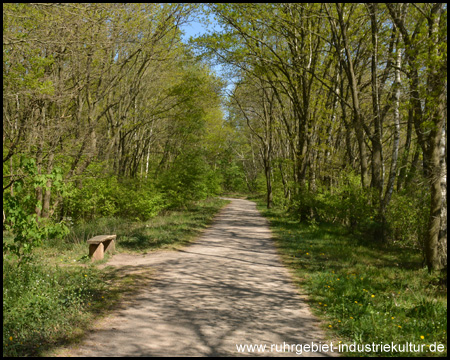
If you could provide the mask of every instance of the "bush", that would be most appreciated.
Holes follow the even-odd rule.
[[[52,181],[54,194],[62,191],[64,187],[62,183],[62,176],[60,168],[54,168],[51,174],[45,175],[39,174],[37,168],[35,160],[24,156],[20,159],[20,165],[25,175],[23,178],[16,181],[11,185],[13,191],[9,191],[3,192],[4,215],[7,220],[3,222],[4,230],[10,231],[14,238],[13,242],[3,242],[3,253],[8,252],[12,253],[19,257],[20,261],[25,260],[29,257],[32,252],[33,248],[41,246],[44,239],[58,237],[62,237],[68,234],[68,229],[63,222],[57,223],[47,218],[38,218],[35,209],[42,206],[41,202],[36,199],[35,192],[37,188],[45,189],[48,180]]]
[[[291,211],[303,221],[337,223],[344,225],[353,233],[363,234],[367,238],[373,238],[377,241],[383,227],[386,236],[385,240],[398,243],[405,246],[410,246],[423,251],[429,211],[429,193],[417,184],[412,184],[400,193],[394,191],[390,202],[385,212],[384,224],[379,217],[379,205],[373,189],[361,189],[359,176],[350,173],[343,176],[340,187],[335,188],[333,192],[326,189],[313,193],[306,190],[300,192],[292,202]]]
[[[351,173],[347,178],[346,184],[342,187],[337,195],[342,198],[342,203],[340,207],[341,219],[343,224],[350,228],[352,232],[366,233],[370,236],[373,236],[380,225],[377,220],[378,208],[377,202],[373,200],[375,198],[372,189],[363,189],[360,184],[359,176],[355,176]]]
[[[424,241],[427,228],[427,224],[429,212],[429,192],[417,189],[414,189],[410,188],[400,193],[394,193],[386,213],[386,218],[389,228],[388,237],[393,242],[397,242],[401,245],[406,246],[411,246],[418,249],[424,250]]]
[[[114,175],[106,178],[85,178],[80,187],[73,187],[68,198],[65,200],[65,215],[72,217],[75,221],[86,220],[90,220],[100,217],[110,217],[119,216],[132,219],[146,220],[157,215],[160,211],[166,207],[166,201],[162,193],[158,192],[151,183],[140,179],[130,179],[119,181]]]
[[[372,190],[361,188],[359,176],[350,173],[344,175],[340,182],[343,184],[332,192],[328,189],[320,190],[316,193],[305,190],[300,191],[298,195],[294,198],[291,209],[302,220],[310,222],[324,222],[339,223],[349,228],[352,233],[361,233],[373,235],[380,225],[377,221],[377,206],[373,200]]]
[[[165,195],[168,201],[168,206],[172,208],[186,207],[189,202],[206,199],[208,196],[215,195],[221,192],[220,181],[220,176],[215,174],[210,168],[202,155],[199,151],[185,152],[177,158],[171,166],[160,178],[158,182],[158,186]]]
[[[74,184],[73,182],[68,195],[64,201],[64,209],[65,215],[70,217],[77,221],[81,219],[85,220],[89,220],[99,216],[113,216],[119,211],[114,193],[118,191],[119,185],[116,178],[112,176],[107,178],[93,178],[95,177],[81,179]]]
[[[219,160],[221,177],[223,178],[221,182],[226,191],[244,192],[248,191],[247,186],[245,179],[244,171],[241,164],[234,160],[230,159],[222,159],[224,160]]]
[[[124,218],[143,220],[147,220],[158,215],[158,213],[166,207],[166,201],[164,195],[156,190],[151,183],[132,179],[121,183],[117,192],[114,193],[117,204],[117,214]]]

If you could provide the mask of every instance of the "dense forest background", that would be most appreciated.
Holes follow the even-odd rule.
[[[310,223],[321,222],[337,223],[366,238],[382,244],[396,243],[420,251],[429,270],[447,269],[446,163],[447,137],[447,4],[364,4],[211,4],[207,7],[182,4],[3,4],[3,227],[14,234],[14,242],[4,244],[4,251],[23,257],[48,238],[66,236],[71,225],[104,216],[148,219],[166,209],[180,208],[193,201],[227,192],[264,193],[267,207],[280,206]],[[196,17],[214,16],[223,29],[192,39],[188,46],[181,41],[181,26]],[[226,70],[222,78],[211,71],[211,63],[221,63]],[[226,92],[226,79],[235,82]]]

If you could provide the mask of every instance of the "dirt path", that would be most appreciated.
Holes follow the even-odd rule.
[[[158,252],[140,256],[120,254],[113,257],[108,264],[116,266],[151,267],[155,270],[154,280],[138,294],[134,301],[115,314],[102,321],[83,343],[70,351],[70,356],[240,356],[235,344],[266,344],[265,356],[285,355],[296,356],[295,352],[277,353],[274,346],[270,352],[271,345],[317,343],[324,340],[324,336],[306,304],[292,283],[289,272],[284,268],[274,247],[267,221],[259,214],[254,203],[246,200],[231,199],[231,203],[217,216],[213,224],[198,241],[183,250],[175,252]],[[329,356],[337,353],[310,353],[302,355],[317,356]],[[263,352],[247,352],[246,355],[263,355]]]

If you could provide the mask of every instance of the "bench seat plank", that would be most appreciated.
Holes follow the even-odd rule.
[[[96,236],[88,240],[87,241],[88,244],[99,244],[105,241],[114,240],[116,239],[116,235],[98,235],[100,236]]]

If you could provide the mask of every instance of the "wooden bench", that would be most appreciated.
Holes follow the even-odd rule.
[[[89,245],[89,256],[91,257],[92,261],[96,260],[100,260],[104,258],[104,252],[114,253],[115,249],[115,243],[116,235],[98,235],[86,241]]]

